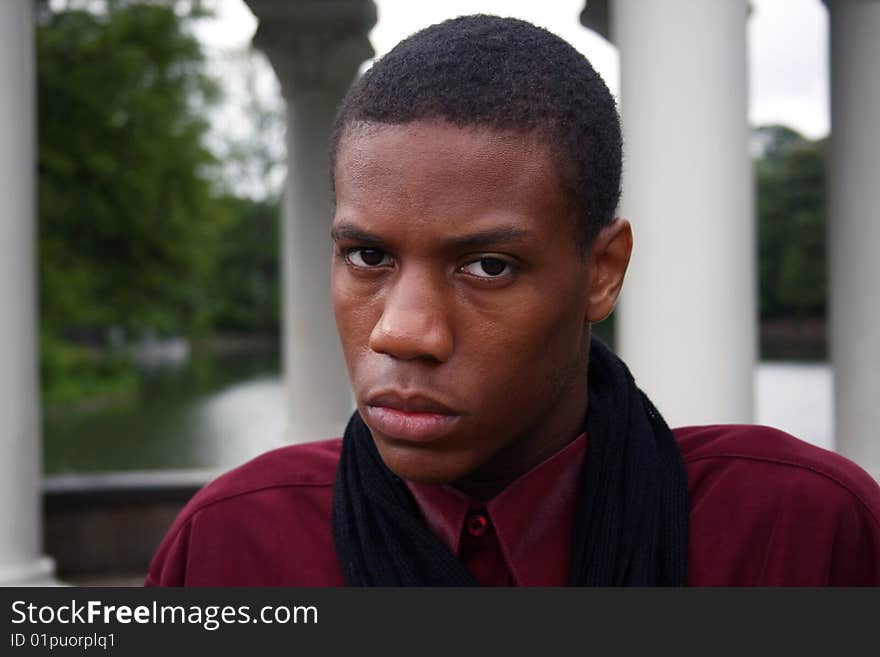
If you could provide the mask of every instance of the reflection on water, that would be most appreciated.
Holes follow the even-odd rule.
[[[755,422],[781,429],[806,441],[827,449],[834,449],[833,426],[833,384],[832,371],[828,363],[797,363],[774,362],[761,364],[756,368],[755,385]]]
[[[200,462],[222,465],[241,463],[257,454],[284,444],[282,439],[284,427],[283,387],[279,378],[275,376],[253,380],[232,386],[195,404],[190,415],[194,422],[193,433],[201,451]]]
[[[197,354],[184,366],[158,368],[142,372],[140,394],[134,399],[99,408],[56,409],[44,414],[44,471],[48,474],[160,469],[227,468],[281,444],[285,421],[277,351],[255,354],[213,355]]]
[[[213,357],[196,355],[186,366],[145,373],[140,398],[103,409],[47,413],[44,422],[45,470],[48,474],[160,469],[188,469],[195,468],[228,469],[282,443],[285,420],[284,399],[278,369],[278,354]],[[773,363],[762,363],[756,370],[756,422],[780,428],[821,447],[832,448],[831,371],[827,364]]]

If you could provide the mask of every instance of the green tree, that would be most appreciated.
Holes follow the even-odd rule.
[[[759,246],[760,306],[762,318],[795,317],[824,317],[827,303],[826,246],[826,172],[825,141],[810,141],[790,129],[778,125],[760,129],[766,138],[764,154],[756,163]]]
[[[765,161],[776,162],[788,155],[793,149],[802,145],[806,142],[805,138],[796,131],[784,125],[772,124],[773,125],[760,126],[753,129],[753,138],[759,148],[761,158]]]
[[[217,163],[203,142],[208,126],[202,110],[217,98],[218,87],[205,75],[201,47],[185,26],[198,12],[180,16],[170,4],[115,1],[107,2],[99,12],[73,6],[55,13],[44,4],[38,5],[37,52],[41,314],[44,329],[52,334],[75,331],[103,332],[117,326],[132,334],[148,329],[163,333],[190,332],[204,328],[210,308],[205,292],[215,259],[213,253],[227,210],[212,195],[211,177]]]
[[[238,333],[257,333],[265,335],[277,335],[279,331],[279,202],[269,200],[254,200],[229,196],[224,201],[230,220],[224,225],[217,257],[217,266],[210,294],[215,303],[211,324],[216,331]]]

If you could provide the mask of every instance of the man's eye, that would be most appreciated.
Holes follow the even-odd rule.
[[[469,274],[483,278],[495,278],[507,273],[511,270],[511,265],[507,262],[497,258],[488,257],[476,260],[464,266],[462,270]]]
[[[383,250],[372,248],[353,248],[346,250],[345,255],[346,259],[353,265],[357,267],[370,268],[374,268],[391,264],[390,258]]]

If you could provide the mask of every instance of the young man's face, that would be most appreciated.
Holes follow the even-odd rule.
[[[576,245],[576,215],[561,191],[550,149],[534,137],[477,128],[459,128],[443,122],[423,121],[409,124],[377,126],[350,131],[339,146],[335,172],[336,211],[333,224],[332,300],[344,354],[360,413],[371,430],[383,460],[398,476],[415,481],[454,483],[464,490],[494,491],[560,448],[578,434],[586,407],[586,373],[591,305],[591,261]]]

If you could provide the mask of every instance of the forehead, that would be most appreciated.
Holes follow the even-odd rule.
[[[483,127],[459,127],[443,121],[418,121],[402,125],[367,124],[350,127],[340,142],[335,163],[334,188],[337,204],[337,216],[394,217],[395,222],[423,227],[427,222],[461,229],[461,222],[481,223],[488,216],[507,215],[518,220],[529,219],[533,229],[558,229],[559,214],[572,223],[570,206],[562,192],[551,147],[534,132],[501,131]]]

